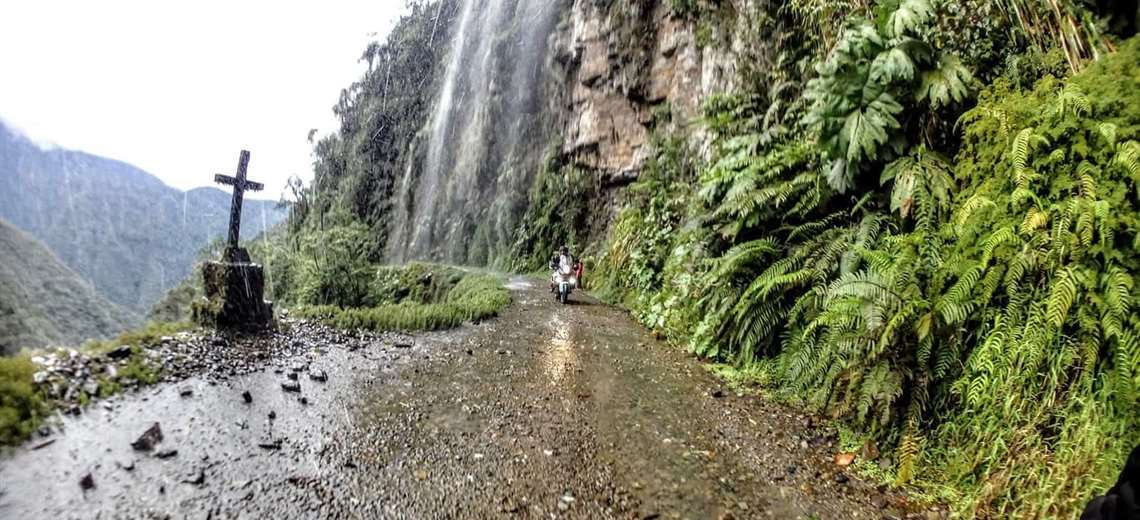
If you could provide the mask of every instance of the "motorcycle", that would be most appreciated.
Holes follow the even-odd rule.
[[[552,289],[555,293],[559,301],[564,304],[568,303],[570,295],[575,288],[577,288],[578,283],[578,279],[573,269],[562,269],[556,268],[552,276]]]

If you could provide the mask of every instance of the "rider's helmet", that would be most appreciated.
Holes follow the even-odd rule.
[[[559,253],[562,255],[568,255],[568,247],[564,245],[565,246],[561,246]]]

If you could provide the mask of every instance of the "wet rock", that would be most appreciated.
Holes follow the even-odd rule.
[[[144,432],[141,436],[131,443],[132,448],[138,451],[150,451],[154,449],[155,445],[163,440],[163,434],[159,423],[156,422]]]
[[[87,473],[80,479],[79,484],[82,490],[85,491],[95,488],[95,482],[93,477],[91,473]]]
[[[575,499],[571,494],[567,493],[560,497],[559,501],[557,506],[560,511],[564,511],[568,510],[573,503],[574,503]]]
[[[180,481],[183,483],[199,486],[205,482],[205,468],[199,468]]]
[[[322,370],[318,370],[316,371],[310,372],[309,377],[312,380],[318,382],[327,382],[328,376],[326,372]]]
[[[258,447],[268,450],[279,450],[282,446],[282,439],[267,439],[258,442]]]
[[[33,451],[42,449],[54,443],[55,443],[56,439],[48,439],[37,444],[32,447]]]
[[[169,449],[165,449],[160,451],[155,454],[156,457],[160,459],[167,459],[172,458],[178,455],[178,450],[171,448]]]
[[[297,393],[301,392],[301,387],[299,382],[293,381],[282,382],[281,386],[284,391],[289,392]]]
[[[115,360],[122,360],[128,358],[132,353],[132,347],[125,345],[116,348],[108,352],[107,352],[106,356],[110,359]]]
[[[253,398],[251,394],[247,389],[247,391],[243,391],[242,396],[243,401],[247,404],[248,404],[252,403],[253,399]]]
[[[855,459],[855,454],[850,452],[840,452],[835,455],[834,459],[834,463],[838,466],[842,467],[846,467],[853,463]]]

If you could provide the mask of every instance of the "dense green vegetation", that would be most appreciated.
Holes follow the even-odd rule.
[[[890,478],[952,503],[962,517],[1072,517],[1087,496],[1110,486],[1127,452],[1140,441],[1140,358],[1132,309],[1140,267],[1137,186],[1140,176],[1140,40],[1115,45],[1095,31],[1095,24],[1066,26],[1081,37],[1050,40],[1021,22],[1012,5],[1041,10],[1035,2],[967,2],[966,6],[920,0],[853,5],[836,12],[807,0],[772,14],[773,32],[813,27],[820,40],[789,43],[784,53],[800,58],[759,77],[752,90],[707,100],[705,125],[716,134],[712,159],[694,174],[680,143],[659,137],[655,161],[630,192],[608,239],[594,250],[606,295],[630,307],[643,322],[698,355],[728,364],[766,384],[770,392],[845,421],[897,450]],[[984,35],[958,30],[962,20],[985,13],[1009,17],[983,22],[1013,35],[1008,46],[975,45]],[[815,73],[799,84],[786,80],[807,62]]]
[[[735,47],[741,79],[737,90],[706,98],[701,126],[712,136],[708,154],[662,104],[653,117],[652,155],[634,184],[621,191],[616,220],[608,222],[611,189],[553,149],[535,176],[505,263],[498,253],[468,257],[525,272],[542,269],[551,251],[565,243],[586,254],[590,284],[674,344],[685,346],[732,381],[757,381],[769,393],[844,422],[846,445],[868,436],[893,453],[874,476],[912,487],[917,496],[946,501],[964,518],[1072,517],[1092,492],[1108,488],[1128,450],[1140,441],[1140,357],[1133,314],[1140,234],[1135,222],[1140,154],[1140,42],[1120,39],[1135,28],[1135,13],[1097,13],[1084,3],[1056,0],[806,0],[742,7],[704,0],[670,0],[669,7],[692,27],[700,47],[764,41]],[[317,144],[317,181],[300,193],[288,234],[261,244],[275,298],[342,327],[419,329],[451,325],[502,305],[491,279],[466,278],[448,291],[424,290],[434,296],[384,296],[375,266],[383,259],[397,178],[416,172],[416,132],[426,128],[426,89],[445,50],[432,36],[446,27],[455,3],[417,3],[386,44],[369,48],[377,62],[341,101],[342,132]],[[612,0],[596,3],[619,19],[650,4]],[[632,48],[645,36],[632,29],[612,37]],[[639,55],[620,60],[634,70],[649,58]],[[474,297],[452,294],[467,282]]]
[[[49,412],[46,399],[33,383],[33,375],[37,369],[28,356],[13,356],[0,358],[0,445],[16,444],[30,436]]]
[[[400,278],[407,278],[407,272],[414,273],[424,271],[423,264],[412,264],[408,269],[394,268],[381,269],[376,278],[373,293],[386,294],[377,304],[363,307],[346,307],[330,305],[297,308],[296,314],[301,317],[317,319],[338,328],[389,331],[439,330],[495,316],[512,301],[500,278],[492,275],[459,273],[449,268],[434,267],[447,281],[439,283],[436,276],[414,278],[408,283],[395,281]]]
[[[385,42],[368,45],[360,59],[369,66],[361,79],[342,91],[334,111],[340,122],[340,131],[315,142],[314,184],[297,190],[298,200],[289,220],[291,232],[296,236],[318,235],[337,225],[360,225],[369,232],[369,238],[364,244],[369,261],[380,261],[387,240],[389,220],[397,202],[393,195],[400,178],[417,159],[417,136],[428,119],[442,58],[448,50],[450,23],[459,4],[454,0],[427,1],[408,1],[408,14],[397,23]]]

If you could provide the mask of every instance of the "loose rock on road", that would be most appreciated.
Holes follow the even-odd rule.
[[[511,284],[515,302],[500,318],[446,332],[428,333],[397,341],[378,335],[350,348],[327,347],[270,356],[260,368],[236,375],[205,374],[124,395],[63,421],[51,444],[36,439],[0,458],[0,518],[245,518],[266,515],[282,518],[887,518],[903,500],[859,480],[834,464],[835,433],[786,408],[729,391],[687,354],[658,343],[622,311],[576,294],[571,305],[559,305],[541,284],[518,279]],[[163,434],[146,452],[131,446],[157,422]]]

